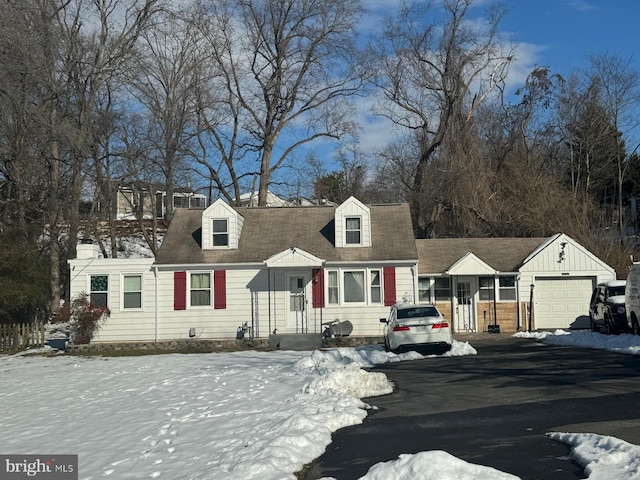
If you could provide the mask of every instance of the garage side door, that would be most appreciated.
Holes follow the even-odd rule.
[[[536,279],[534,291],[534,305],[535,325],[537,329],[569,328],[578,318],[588,315],[588,307],[591,294],[595,284],[595,277],[583,277],[581,278],[554,278]],[[580,322],[584,327],[584,321]]]

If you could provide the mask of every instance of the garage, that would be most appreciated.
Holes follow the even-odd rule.
[[[576,327],[584,324],[588,326],[587,316],[590,297],[596,282],[596,277],[578,277],[560,278],[536,278],[534,284],[534,313],[536,329],[548,329]]]

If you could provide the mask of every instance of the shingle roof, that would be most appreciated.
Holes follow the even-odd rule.
[[[451,238],[447,239],[420,239],[416,240],[419,262],[419,273],[424,274],[444,273],[457,261],[468,253],[472,253],[496,270],[503,272],[513,272],[517,271],[524,259],[542,243],[547,240],[545,238]]]
[[[391,204],[387,205],[369,205],[371,215],[372,247],[360,247],[334,248],[334,217],[336,206],[302,207],[233,207],[244,219],[238,250],[201,250],[201,222],[202,210],[176,210],[173,218],[156,258],[156,264],[250,263],[264,261],[274,255],[294,246],[326,261],[372,261],[417,260],[418,256],[415,243],[408,204]]]

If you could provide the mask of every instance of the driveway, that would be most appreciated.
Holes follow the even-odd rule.
[[[395,386],[394,394],[364,400],[379,409],[371,412],[363,424],[337,431],[326,452],[311,465],[302,478],[314,480],[324,476],[344,480],[358,480],[375,463],[398,459],[399,454],[433,450],[443,450],[468,462],[489,466],[518,476],[522,479],[577,479],[585,477],[582,467],[568,458],[569,446],[545,438],[545,433],[552,431],[608,434],[640,446],[640,358],[611,352],[542,344],[530,339],[521,339],[506,335],[477,334],[469,336],[455,336],[458,341],[467,341],[479,351],[477,356],[430,358],[384,365],[373,369],[385,373]]]

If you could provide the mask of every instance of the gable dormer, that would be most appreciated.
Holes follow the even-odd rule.
[[[221,249],[237,249],[240,235],[244,219],[238,212],[221,199],[218,199],[206,209],[202,213],[202,250]]]
[[[335,215],[335,247],[371,247],[371,217],[369,208],[354,197],[352,196],[336,208]]]

